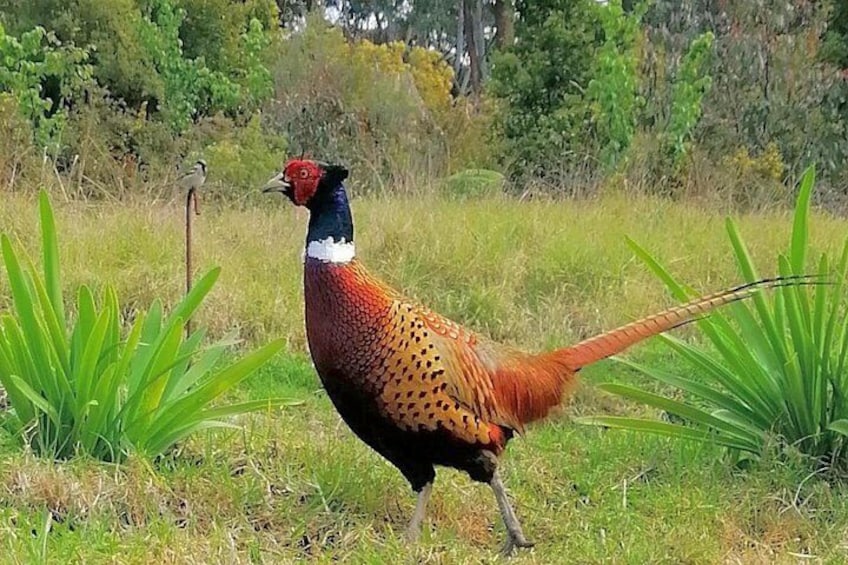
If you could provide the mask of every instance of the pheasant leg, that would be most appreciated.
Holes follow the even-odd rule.
[[[418,494],[418,498],[414,512],[406,531],[406,539],[413,543],[417,541],[420,535],[422,523],[425,516],[427,505],[432,491],[433,483],[428,481]]]
[[[506,555],[510,555],[516,547],[525,548],[533,547],[534,544],[526,539],[523,533],[521,526],[509,501],[505,488],[497,470],[493,474],[490,484],[494,492],[507,532],[507,538],[502,550],[502,554]]]

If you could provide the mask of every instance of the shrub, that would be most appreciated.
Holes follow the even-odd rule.
[[[150,15],[142,19],[140,33],[142,43],[152,55],[155,67],[164,84],[157,110],[161,111],[166,121],[176,133],[184,131],[191,121],[198,116],[236,108],[241,95],[239,86],[222,73],[208,68],[202,58],[192,59],[184,57],[179,32],[185,13],[173,6],[169,0],[150,0]]]
[[[451,100],[451,69],[437,54],[418,47],[409,48],[400,42],[379,45],[365,40],[348,42],[340,30],[329,26],[321,18],[309,17],[305,27],[282,43],[273,70],[276,91],[275,100],[264,112],[272,131],[289,139],[292,153],[303,152],[331,160],[342,160],[360,172],[351,182],[379,189],[401,189],[411,181],[436,177],[465,167],[485,151],[487,140],[483,135],[467,136],[467,132],[480,132],[476,126],[478,114],[468,112],[464,99]]]
[[[139,33],[142,16],[137,0],[76,0],[72,3],[61,0],[0,0],[0,12],[10,31],[18,35],[40,25],[53,34],[64,43],[92,47],[90,58],[93,68],[93,74],[99,84],[108,90],[113,97],[122,100],[131,107],[135,107],[161,92],[162,85],[153,65],[152,54],[142,44]]]
[[[233,66],[233,78],[241,86],[242,92],[240,110],[250,112],[259,109],[264,102],[270,99],[273,94],[273,80],[270,72],[263,59],[265,52],[271,43],[271,39],[259,19],[253,18],[249,23],[247,28],[240,36],[239,48],[235,53],[236,62]]]
[[[273,0],[250,0],[234,3],[227,0],[151,0],[143,2],[132,0],[78,0],[70,3],[57,0],[0,0],[0,15],[16,35],[40,25],[66,43],[90,47],[93,73],[99,85],[108,91],[110,98],[136,110],[146,104],[153,113],[160,107],[169,122],[177,120],[176,126],[182,123],[180,116],[208,116],[219,110],[234,114],[243,108],[251,112],[271,94],[271,80],[265,61],[277,24],[278,11]]]
[[[504,177],[500,172],[484,169],[468,169],[456,173],[446,178],[443,184],[443,190],[448,197],[463,199],[468,198],[491,196],[502,193],[504,188]]]
[[[173,0],[174,7],[185,12],[186,16],[181,23],[179,35],[185,56],[191,59],[203,59],[210,69],[217,71],[228,73],[232,70],[244,69],[244,34],[254,26],[263,31],[262,43],[267,43],[270,30],[274,30],[278,24],[278,11],[274,0],[248,0],[237,2],[229,0]]]
[[[696,379],[622,360],[659,383],[676,389],[685,395],[683,401],[622,384],[602,384],[602,389],[660,409],[684,420],[682,424],[633,418],[602,416],[583,418],[583,422],[717,443],[749,457],[762,455],[775,438],[784,449],[796,449],[820,464],[845,467],[848,430],[848,317],[844,292],[848,267],[848,239],[835,269],[836,284],[815,284],[811,292],[808,285],[794,284],[777,289],[772,300],[761,294],[753,296],[751,305],[738,303],[727,309],[727,313],[717,312],[698,322],[714,349],[708,350],[665,335],[662,339],[698,372]],[[778,257],[778,272],[785,277],[803,276],[807,266],[808,215],[815,173],[811,167],[802,178],[789,249]],[[747,282],[759,278],[734,221],[727,220],[727,229],[739,269]],[[637,255],[662,279],[678,300],[686,299],[689,293],[652,257],[633,242]],[[831,277],[832,261],[824,253],[818,261],[818,277]]]
[[[740,148],[732,154],[724,159],[721,164],[727,170],[732,172],[734,178],[727,184],[732,184],[736,189],[731,194],[733,203],[742,209],[749,209],[757,205],[765,205],[779,203],[788,203],[790,193],[789,189],[783,182],[785,167],[782,157],[775,143],[769,143],[759,155],[752,155],[746,147]]]
[[[830,24],[845,23],[843,2],[794,2],[790,0],[772,0],[765,11],[761,5],[743,0],[726,0],[717,11],[713,3],[682,3],[677,0],[653,0],[645,19],[646,42],[641,87],[647,106],[642,125],[661,135],[674,109],[672,79],[682,74],[682,66],[694,47],[693,41],[707,32],[715,35],[710,56],[702,61],[703,68],[691,74],[689,81],[709,76],[711,84],[701,103],[700,117],[688,140],[692,149],[697,147],[717,165],[726,157],[728,148],[746,147],[751,154],[758,155],[774,142],[782,157],[788,179],[798,178],[808,162],[819,163],[819,195],[832,200],[840,197],[848,170],[848,115],[846,102],[848,89],[841,66],[827,60],[839,60],[839,55],[829,50],[827,37],[838,40],[828,22],[829,5],[838,6]]]
[[[713,79],[705,72],[711,60],[714,37],[711,32],[706,32],[693,41],[683,58],[671,88],[671,105],[669,121],[662,135],[663,146],[674,170],[679,169],[683,159],[687,154],[694,129],[701,117],[704,96],[709,92]]]
[[[22,114],[13,95],[6,93],[0,93],[0,182],[4,188],[16,185],[20,177],[30,171],[37,166],[41,152],[34,143],[31,124]]]
[[[130,451],[153,457],[194,431],[205,428],[230,425],[225,420],[230,416],[283,404],[281,400],[264,400],[217,406],[211,404],[279,351],[284,342],[277,340],[231,364],[221,363],[227,349],[227,341],[201,348],[204,330],[198,330],[184,340],[182,323],[192,315],[212,288],[220,270],[215,269],[198,281],[190,293],[166,316],[160,303],[155,301],[147,313],[138,313],[125,336],[121,332],[121,310],[114,290],[106,285],[99,301],[86,285],[77,289],[76,318],[73,322],[66,318],[66,307],[62,294],[57,238],[52,211],[46,193],[41,192],[40,205],[43,252],[43,275],[39,274],[30,260],[21,257],[5,234],[2,238],[2,251],[12,297],[12,310],[0,318],[0,383],[6,389],[11,409],[2,415],[2,426],[43,456],[66,458],[81,452],[105,460],[120,460]]]
[[[285,160],[287,144],[283,137],[265,133],[261,126],[260,116],[256,114],[243,128],[233,129],[224,137],[209,145],[204,152],[210,170],[214,171],[214,179],[210,179],[210,185],[217,193],[229,196],[242,197],[249,193],[256,193],[256,188],[262,185],[274,172],[279,170]],[[205,193],[211,188],[208,184]]]
[[[91,68],[86,62],[89,53],[84,49],[62,45],[55,36],[39,26],[22,34],[19,39],[7,34],[0,24],[0,91],[11,94],[21,115],[31,123],[36,142],[43,147],[54,144],[64,126],[67,115],[65,105],[87,85],[91,75]],[[51,92],[46,92],[44,86],[49,81],[55,85]]]
[[[729,164],[742,175],[752,175],[767,180],[778,182],[782,180],[785,166],[776,144],[770,142],[760,156],[752,157],[747,148],[741,148],[730,157]]]
[[[598,10],[604,34],[604,42],[598,50],[594,61],[593,76],[588,85],[586,93],[591,110],[595,141],[599,148],[601,162],[608,168],[614,167],[627,149],[634,135],[638,110],[642,103],[637,93],[637,76],[635,47],[639,36],[639,20],[641,13],[625,15],[620,0],[615,0]]]
[[[61,181],[63,192],[69,196],[86,198],[123,197],[141,189],[144,175],[139,174],[139,168],[143,163],[144,171],[155,178],[167,170],[161,163],[176,150],[175,138],[169,128],[161,122],[149,120],[111,100],[95,88],[89,103],[75,107],[69,113],[67,126],[62,137],[63,148],[39,175],[30,177],[22,186],[36,192],[40,186],[52,187]]]

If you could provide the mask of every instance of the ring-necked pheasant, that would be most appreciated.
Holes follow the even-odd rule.
[[[498,458],[512,436],[556,407],[575,384],[575,375],[582,367],[615,354],[647,338],[680,325],[716,307],[747,297],[757,289],[779,283],[764,281],[713,294],[667,310],[554,352],[533,354],[502,346],[410,301],[369,274],[355,256],[353,222],[343,182],[349,172],[342,167],[308,160],[293,160],[263,188],[263,192],[281,192],[295,204],[310,210],[304,265],[305,315],[309,347],[317,372],[333,404],[354,433],[400,470],[419,497],[406,534],[412,541],[418,537],[435,476],[434,464],[465,470],[472,479],[491,485],[508,533],[504,553],[510,553],[514,547],[529,547],[498,472]]]

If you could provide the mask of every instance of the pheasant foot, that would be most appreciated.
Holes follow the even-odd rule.
[[[515,548],[532,548],[534,544],[526,539],[524,535],[520,524],[510,503],[503,483],[497,470],[493,474],[490,484],[494,492],[507,532],[507,539],[501,551],[502,555],[507,556],[511,555]]]

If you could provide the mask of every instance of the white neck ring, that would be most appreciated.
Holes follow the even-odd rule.
[[[353,242],[346,242],[345,237],[338,242],[334,241],[332,237],[328,237],[323,240],[308,242],[306,250],[306,257],[313,258],[327,263],[344,264],[351,262],[355,256],[355,246]]]

